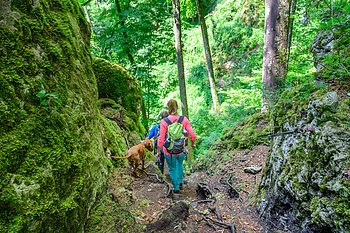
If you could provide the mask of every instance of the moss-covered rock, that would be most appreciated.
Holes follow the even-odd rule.
[[[269,124],[269,117],[267,113],[256,112],[256,113],[246,118],[240,122],[233,126],[230,126],[224,129],[223,134],[213,145],[206,153],[206,155],[199,158],[194,165],[197,169],[202,170],[206,170],[210,172],[216,172],[214,171],[219,168],[222,161],[232,156],[232,152],[236,149],[251,149],[253,146],[261,144],[266,144],[270,142],[270,138],[266,136],[269,132],[270,127]]]
[[[128,169],[118,168],[113,168],[108,181],[108,189],[95,204],[91,210],[89,219],[86,224],[84,230],[85,233],[94,233],[98,232],[109,233],[121,232],[125,233],[144,232],[144,227],[137,220],[137,215],[134,210],[135,200],[130,185],[132,183],[132,179],[129,173]]]
[[[106,154],[110,154],[118,156],[124,156],[128,148],[139,143],[139,142],[143,137],[144,129],[140,122],[135,122],[132,118],[128,117],[131,115],[134,116],[134,113],[128,112],[120,105],[116,103],[111,99],[101,99],[97,102],[100,108],[101,116],[101,126],[103,145]],[[113,164],[117,167],[124,165],[126,160],[120,160],[113,160]]]
[[[141,107],[141,89],[139,84],[135,78],[124,68],[117,64],[112,64],[104,59],[98,58],[93,58],[93,67],[96,77],[98,86],[99,98],[107,98],[112,99],[118,104],[124,107],[126,111],[135,114],[128,117],[132,118],[137,123],[139,119],[139,115]]]
[[[31,1],[5,0],[1,1],[0,16],[0,166],[0,232],[77,232],[82,231],[89,210],[97,195],[106,184],[108,170],[105,156],[103,152],[99,121],[100,116],[97,105],[97,86],[94,74],[89,50],[90,28],[86,21],[82,10],[76,0]]]
[[[340,100],[335,92],[315,91],[309,90],[307,96],[295,89],[288,93],[283,94],[272,115],[273,129],[274,133],[286,131],[296,131],[296,133],[274,137],[264,173],[260,186],[260,201],[259,208],[261,216],[269,219],[277,227],[295,232],[350,232],[350,204],[349,199],[350,181],[345,172],[350,168],[350,142],[349,138],[350,126],[350,99]]]
[[[245,148],[250,148],[254,146],[259,144],[269,142],[268,138],[263,136],[269,133],[269,123],[268,114],[259,112],[257,112],[244,120],[244,121],[238,123],[234,126],[229,127],[224,130],[224,134],[217,143],[220,147],[233,149],[238,148],[244,149]]]

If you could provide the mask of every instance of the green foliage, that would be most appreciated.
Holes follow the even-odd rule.
[[[322,65],[321,73],[318,76],[325,79],[335,79],[343,81],[348,81],[349,73],[349,40],[350,36],[348,15],[350,10],[348,2],[344,0],[337,0],[330,2],[320,2],[300,1],[298,10],[294,16],[293,40],[292,42],[289,67],[289,72],[287,76],[287,85],[294,85],[312,80],[315,72],[313,57],[309,52],[310,46],[318,33],[325,32],[329,32],[332,36],[334,40],[332,43],[332,52],[327,54],[324,58],[319,61]]]
[[[43,107],[51,106],[51,107],[53,106],[57,107],[62,104],[57,94],[55,93],[46,93],[46,91],[44,90],[42,90],[36,94],[40,101],[40,105],[45,106]]]
[[[219,139],[222,131],[227,127],[231,127],[246,117],[256,112],[260,107],[261,91],[261,76],[264,33],[264,0],[237,1],[233,0],[209,1],[204,1],[209,37],[212,54],[217,91],[221,107],[219,114],[211,112],[212,103],[200,27],[195,19],[195,1],[189,0],[183,0],[181,4],[183,24],[183,36],[187,97],[190,114],[190,120],[196,132],[199,136],[196,153],[198,157],[204,156],[209,148]],[[138,49],[131,47],[137,61],[135,74],[140,81],[143,92],[143,98],[147,111],[147,117],[156,122],[160,112],[165,109],[166,103],[169,98],[175,98],[179,100],[177,72],[173,46],[171,1],[166,1],[155,6],[156,12],[152,15],[148,14],[151,3],[143,3],[141,11],[141,4],[130,5],[123,15],[126,23],[124,28],[132,40],[137,38]],[[333,33],[345,32],[336,45],[340,52],[327,57],[325,63],[332,67],[332,73],[324,73],[329,77],[345,77],[348,70],[347,58],[348,48],[348,22],[345,16],[349,5],[343,0],[333,1],[333,9],[322,2],[298,1],[297,11],[291,16],[294,20],[293,34],[289,60],[289,68],[284,89],[280,90],[281,98],[308,98],[312,90],[326,88],[328,84],[320,83],[314,84],[315,74],[314,62],[310,49],[311,44],[320,29],[336,29]],[[104,39],[102,35],[115,29],[122,30],[118,23],[114,24],[107,23],[110,29],[103,29],[97,26],[93,29],[101,38],[95,37],[94,41],[106,45],[99,48],[113,48],[115,53],[112,57],[123,62],[127,59],[123,49],[123,38],[108,41]],[[98,11],[103,20],[107,20],[107,16],[115,16],[115,12],[110,11],[113,6],[109,5],[104,12]],[[298,85],[302,85],[295,97],[283,94],[285,90],[292,89]],[[254,136],[253,131],[243,127],[247,134],[236,136],[244,138]],[[113,41],[119,43],[117,50],[108,44]],[[138,21],[133,18],[138,14],[146,20]],[[157,29],[147,24],[158,25]],[[146,32],[145,28],[151,28],[151,32]],[[252,146],[238,144],[239,147]],[[112,33],[113,38],[118,34]],[[141,21],[144,25],[140,26]]]

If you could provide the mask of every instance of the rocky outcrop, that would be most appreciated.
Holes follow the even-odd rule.
[[[117,104],[114,100],[110,99],[100,99],[98,102],[100,108],[101,116],[101,126],[103,147],[106,154],[108,156],[112,155],[117,156],[124,156],[127,150],[132,146],[138,144],[141,139],[143,138],[143,134],[145,131],[143,127],[137,119],[136,123],[130,116],[130,115],[134,116],[134,113],[127,112],[121,105]],[[111,160],[116,167],[124,165],[127,160],[119,159],[115,160]]]
[[[318,73],[320,73],[324,68],[325,64],[324,59],[332,53],[333,51],[334,44],[335,40],[334,36],[332,32],[322,32],[318,34],[317,35],[312,43],[311,50],[314,59],[314,63]]]
[[[85,19],[84,14],[77,0],[67,0],[17,1],[5,0],[0,2],[0,150],[0,232],[81,232],[89,211],[99,192],[105,189],[108,171],[106,157],[103,152],[100,125],[100,115],[97,104],[98,96],[96,80],[93,70],[89,47],[90,35],[90,28]]]
[[[301,98],[305,91],[311,91],[307,89],[302,90],[298,89],[281,97],[281,101],[277,105],[273,114],[273,132],[294,131],[296,133],[275,137],[272,142],[271,151],[269,155],[260,186],[260,197],[259,210],[262,217],[273,223],[272,226],[293,232],[350,232],[350,204],[349,200],[350,182],[345,172],[350,168],[350,122],[349,118],[350,108],[350,100],[341,101],[335,92],[326,93],[319,91],[306,98]]]
[[[144,136],[145,129],[139,120],[139,114],[141,103],[141,88],[135,77],[134,77],[123,67],[117,64],[113,64],[101,58],[93,58],[93,68],[95,73],[98,86],[99,98],[98,104],[101,114],[102,133],[103,147],[106,154],[109,155],[124,156],[128,148],[139,143],[139,142]],[[116,166],[123,165],[126,160],[113,160],[113,164]]]
[[[118,104],[124,107],[128,113],[130,118],[137,122],[138,122],[139,115],[141,107],[141,90],[140,86],[136,80],[126,69],[121,66],[117,64],[112,64],[105,60],[100,58],[93,58],[93,69],[94,69],[97,81],[99,93],[99,98],[107,98],[112,99]]]

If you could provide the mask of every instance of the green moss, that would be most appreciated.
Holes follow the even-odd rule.
[[[90,217],[84,229],[87,233],[103,232],[107,233],[122,232],[143,232],[142,226],[136,222],[136,215],[134,214],[133,205],[136,204],[129,186],[131,182],[130,176],[126,174],[127,172],[120,169],[113,169],[109,179],[109,189],[100,198],[95,204],[90,213]]]
[[[82,230],[90,207],[106,182],[108,170],[103,152],[99,123],[99,114],[97,106],[97,87],[89,51],[90,28],[86,22],[84,12],[76,1],[65,0],[24,2],[16,0],[2,2],[1,14],[6,16],[0,21],[0,116],[0,174],[1,178],[0,183],[0,232],[50,232],[53,228],[57,232],[78,232]],[[36,94],[43,90],[57,96],[57,104],[42,105]]]
[[[131,75],[126,69],[121,66],[117,64],[112,64],[105,60],[100,58],[93,58],[93,67],[96,75],[98,86],[99,98],[108,98],[112,99],[117,103],[123,106],[127,112],[133,113],[136,115],[129,116],[136,122],[138,122],[139,115],[141,103],[141,90],[136,78]]]
[[[348,115],[350,111],[348,100],[343,101],[333,92],[326,93],[326,90],[311,89],[307,95],[298,93],[304,87],[300,87],[283,94],[283,98],[278,102],[271,115],[272,129],[274,133],[298,129],[302,130],[292,135],[279,136],[274,139],[264,172],[260,195],[266,200],[275,200],[270,203],[270,209],[277,209],[284,205],[286,200],[280,200],[286,196],[290,197],[292,204],[295,215],[290,217],[295,219],[294,224],[305,229],[305,224],[310,218],[314,227],[330,227],[338,232],[345,232],[350,229],[349,220],[348,201],[349,183],[342,174],[349,166],[349,145],[346,140],[349,129],[349,119]],[[274,177],[271,181],[268,177]],[[273,215],[277,213],[268,213]]]
[[[129,112],[123,107],[115,102],[114,100],[105,98],[99,100],[98,103],[100,110],[101,114],[106,118],[114,122],[119,129],[118,132],[121,138],[117,139],[122,141],[119,141],[125,143],[130,146],[137,144],[143,136],[145,130],[143,126],[139,122],[134,120],[134,118],[138,119],[135,114],[136,113]],[[113,151],[116,153],[118,151]]]
[[[233,127],[229,127],[224,130],[224,134],[221,138],[218,144],[228,144],[230,148],[250,148],[255,145],[269,141],[266,139],[268,138],[260,137],[259,136],[267,134],[269,131],[268,116],[267,114],[258,112],[249,117],[242,122]]]

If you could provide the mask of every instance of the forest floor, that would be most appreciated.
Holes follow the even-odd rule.
[[[184,187],[180,195],[167,197],[168,189],[165,182],[161,183],[154,174],[157,172],[152,162],[145,168],[148,174],[142,173],[139,178],[134,177],[127,179],[129,183],[129,188],[133,195],[133,209],[137,215],[136,220],[138,224],[147,225],[146,232],[181,232],[192,233],[229,232],[250,233],[263,232],[263,228],[262,224],[259,220],[256,208],[256,199],[257,191],[261,176],[261,171],[255,174],[245,172],[244,168],[253,166],[263,168],[266,156],[268,152],[268,147],[260,145],[255,147],[251,150],[232,151],[229,158],[221,163],[219,167],[212,169],[213,175],[203,171],[187,174],[184,179]],[[171,184],[167,169],[165,169],[165,178],[168,183]],[[113,183],[120,185],[120,181],[115,180]]]

